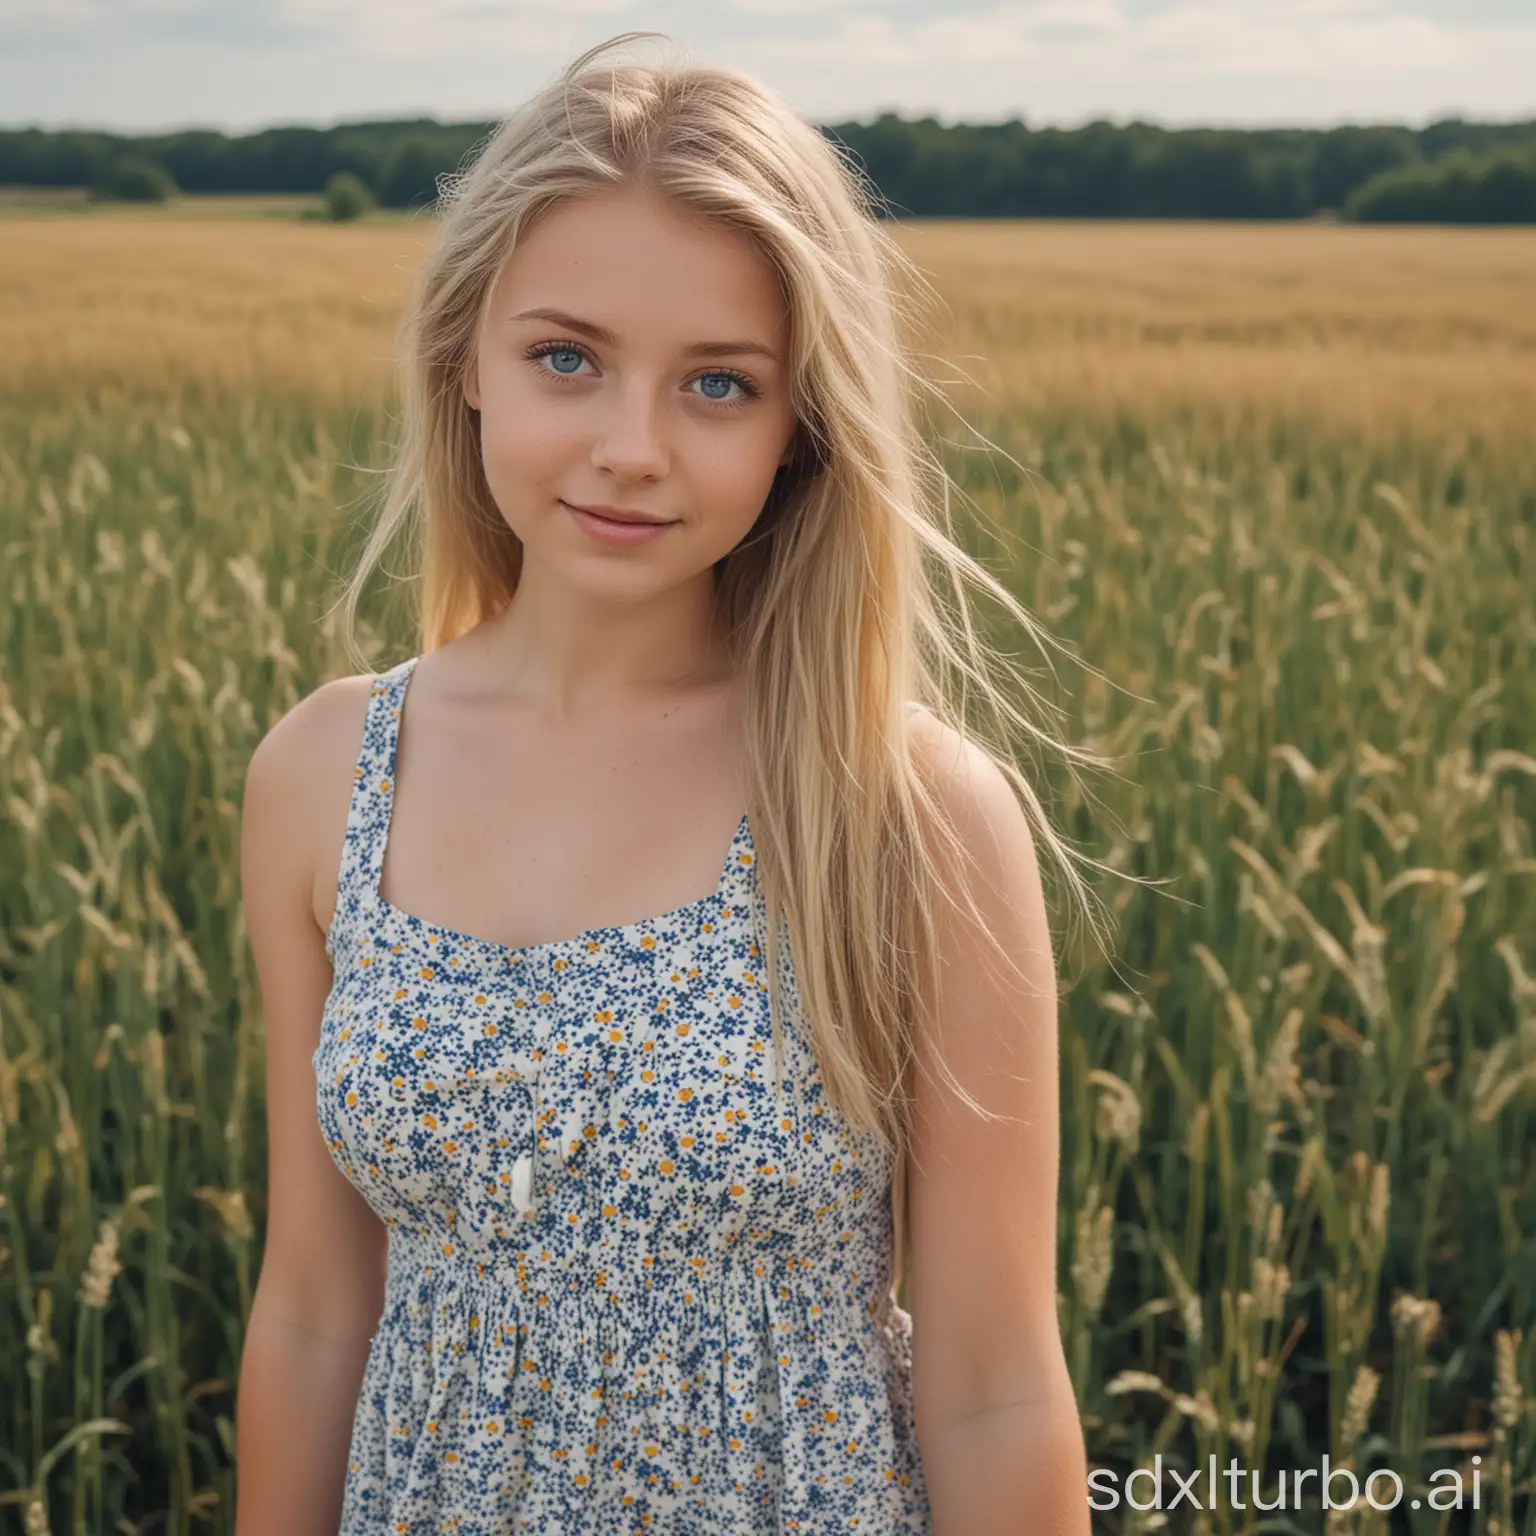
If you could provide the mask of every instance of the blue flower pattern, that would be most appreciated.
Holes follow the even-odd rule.
[[[314,1057],[319,1126],[334,1162],[388,1227],[388,1275],[383,1309],[369,1349],[349,1449],[340,1536],[502,1536],[533,1531],[555,1536],[801,1536],[932,1534],[911,1401],[911,1321],[891,1290],[890,1156],[872,1137],[853,1131],[828,1100],[799,1017],[794,967],[784,944],[782,1030],[773,1029],[758,942],[762,922],[749,820],[740,821],[714,893],[656,917],[512,949],[404,913],[379,895],[401,712],[416,657],[374,677],[352,791],[334,920],[325,944],[335,972]]]

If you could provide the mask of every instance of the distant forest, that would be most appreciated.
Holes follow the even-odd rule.
[[[821,128],[868,175],[891,217],[1114,217],[1286,219],[1332,216],[1350,220],[1481,223],[1536,223],[1536,121],[1501,124],[1448,119],[1420,129],[1393,126],[1236,130],[1096,122],[1076,129],[1032,128],[1022,121],[954,126],[886,114],[867,124],[848,122]],[[438,177],[461,168],[495,123],[445,124],[425,119],[315,127],[278,127],[236,137],[205,129],[152,136],[122,136],[90,131],[0,130],[0,186],[92,188],[99,196],[150,178],[163,189],[193,193],[321,194],[336,173],[356,175],[384,207],[420,207],[435,199]]]

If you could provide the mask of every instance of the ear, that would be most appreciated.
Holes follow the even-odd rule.
[[[481,410],[481,398],[478,379],[478,364],[473,362],[464,372],[461,386],[463,397],[470,408],[475,411]]]

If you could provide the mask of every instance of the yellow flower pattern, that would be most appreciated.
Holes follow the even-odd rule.
[[[340,1535],[736,1536],[931,1533],[911,1398],[911,1321],[891,1293],[890,1156],[835,1113],[801,1027],[793,963],[784,944],[782,1031],[770,1020],[750,822],[741,819],[713,894],[652,918],[514,950],[430,923],[385,902],[378,889],[389,829],[396,743],[414,657],[375,678],[352,790],[335,917],[325,943],[335,973],[313,1059],[320,1130],[334,1161],[388,1227],[388,1278],[352,1428]]]

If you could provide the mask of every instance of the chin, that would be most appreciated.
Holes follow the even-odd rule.
[[[699,579],[710,567],[696,568],[698,561],[691,559],[681,566],[675,559],[665,563],[647,559],[644,547],[632,551],[595,549],[574,554],[563,548],[556,554],[524,548],[524,571],[537,570],[539,580],[546,586],[560,586],[594,596],[649,598]]]

